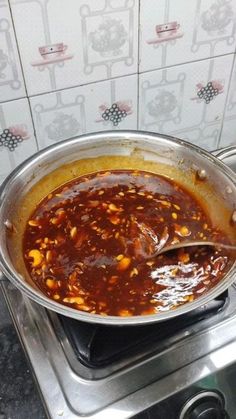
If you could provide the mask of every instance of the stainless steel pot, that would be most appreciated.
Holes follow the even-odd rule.
[[[24,162],[6,179],[0,190],[0,223],[1,227],[0,242],[0,267],[9,280],[31,299],[44,306],[61,314],[83,321],[114,325],[135,325],[163,321],[188,312],[204,304],[224,291],[235,280],[236,268],[236,261],[221,281],[209,292],[195,300],[169,312],[152,315],[125,317],[108,316],[104,317],[94,314],[84,312],[64,306],[46,297],[31,280],[24,264],[22,249],[22,238],[27,220],[38,202],[51,191],[61,184],[79,175],[99,170],[121,168],[142,169],[165,175],[175,179],[184,186],[192,191],[209,213],[213,223],[227,233],[233,243],[236,243],[236,228],[234,223],[236,216],[236,175],[218,159],[200,148],[183,141],[171,137],[143,132],[127,131],[118,131],[86,135],[59,143],[43,150]]]

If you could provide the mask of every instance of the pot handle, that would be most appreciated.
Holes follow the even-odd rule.
[[[222,160],[226,158],[236,154],[236,146],[229,146],[221,149],[215,150],[210,154],[214,154],[213,155],[221,160]]]

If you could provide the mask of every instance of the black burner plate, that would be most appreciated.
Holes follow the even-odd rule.
[[[88,323],[83,322],[59,315],[60,320],[66,335],[70,342],[78,360],[88,367],[93,368],[103,367],[125,357],[138,353],[148,345],[158,343],[193,324],[207,318],[216,313],[224,309],[228,301],[228,291],[226,291],[215,299],[209,302],[205,305],[185,314],[164,322],[149,325],[137,326],[107,326]]]

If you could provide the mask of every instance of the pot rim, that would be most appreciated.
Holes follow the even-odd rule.
[[[23,279],[22,275],[14,273],[8,263],[5,259],[0,245],[0,268],[13,285],[14,285],[28,297],[46,308],[54,311],[59,314],[79,320],[91,323],[97,323],[105,325],[127,326],[156,323],[160,321],[164,321],[184,314],[196,308],[205,304],[225,291],[235,280],[235,262],[222,280],[208,292],[195,300],[184,304],[175,309],[164,312],[151,315],[142,315],[126,317],[114,316],[102,316],[98,314],[87,313],[58,303],[35,289]],[[133,139],[148,139],[158,141],[158,138],[164,139],[171,144],[183,146],[211,161],[236,186],[236,174],[216,157],[205,150],[195,145],[172,136],[144,131],[126,130],[120,131],[104,131],[97,133],[90,133],[62,141],[41,150],[30,157],[13,170],[9,176],[4,181],[0,187],[0,208],[1,210],[5,198],[15,179],[39,160],[40,161],[53,152],[77,143],[86,144],[93,141],[118,138],[126,140]]]

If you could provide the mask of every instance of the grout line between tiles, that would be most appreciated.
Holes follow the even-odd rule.
[[[19,63],[22,75],[23,83],[24,85],[25,95],[19,97],[15,97],[12,99],[3,100],[3,102],[0,98],[0,105],[13,101],[25,98],[27,98],[27,91],[25,79],[24,75],[23,68],[19,51],[19,48],[17,40],[16,33],[14,25],[13,17],[10,5],[10,0],[7,0],[5,5],[7,8],[7,4],[8,6],[10,15],[12,26],[13,31],[15,39],[17,52],[18,53]]]
[[[228,88],[227,92],[224,106],[223,111],[223,113],[221,121],[221,125],[219,135],[217,142],[217,148],[219,148],[221,140],[222,130],[223,132],[223,126],[225,121],[226,107],[227,109],[229,95],[231,91],[230,87],[231,87],[232,76],[233,74],[234,69],[234,65],[236,62],[236,55],[234,52],[234,56],[231,69],[228,86]]]
[[[136,125],[137,129],[138,131],[139,129],[139,112],[140,114],[139,109],[139,74],[137,74],[137,127]]]
[[[26,81],[23,69],[23,65],[22,63],[20,51],[18,41],[15,27],[13,15],[11,7],[10,0],[8,0],[9,11],[10,13],[12,24],[17,49],[19,58],[19,61],[21,69],[24,85],[26,94],[27,95],[23,97],[27,97],[28,95],[27,87],[26,82]]]
[[[10,99],[9,99],[2,101],[0,99],[0,105],[4,105],[3,104],[16,101],[29,98],[29,97],[25,95],[26,96],[21,96],[16,98]]]
[[[141,0],[139,0],[139,3],[138,8],[139,6],[138,13],[138,51],[137,58],[138,62],[137,63],[137,71],[138,69],[137,78],[137,131],[139,128],[139,76],[140,58],[140,38],[141,32],[140,28],[141,26],[140,22],[141,22],[140,18],[141,14]]]
[[[80,87],[84,87],[95,84],[105,82],[111,80],[122,79],[122,78],[131,76],[151,73],[155,71],[160,71],[164,69],[169,69],[173,67],[177,67],[179,66],[192,64],[198,62],[215,59],[231,55],[234,55],[233,51],[232,53],[229,53],[212,57],[205,58],[201,60],[197,60],[180,64],[175,65],[152,70],[150,70],[140,73],[134,73],[126,74],[121,76],[113,77],[109,79],[104,79],[91,82],[83,84],[66,87],[60,89],[52,90],[40,93],[32,94],[27,97],[31,98],[49,94],[63,91]]]
[[[18,51],[19,58],[19,62],[21,67],[22,75],[24,83],[25,88],[26,96],[25,96],[19,99],[23,99],[23,98],[27,99],[30,114],[32,123],[35,140],[37,149],[39,150],[39,145],[37,137],[36,132],[32,111],[30,104],[29,96],[24,72],[23,67],[18,41],[15,27],[13,15],[11,7],[10,0],[8,0],[9,9],[11,17],[14,34],[16,42],[16,46]]]
[[[226,56],[233,55],[235,54],[234,51],[224,54],[221,54],[204,58],[198,59],[180,63],[174,64],[173,65],[165,66],[149,70],[144,71],[140,71],[139,74],[144,74],[156,71],[167,70],[171,68],[185,65],[192,64],[209,60],[211,60]]]
[[[224,122],[227,121],[231,121],[236,120],[236,115],[234,114],[232,115],[227,116],[224,118]]]
[[[219,56],[205,58],[201,60],[197,60],[180,64],[175,65],[152,70],[150,70],[140,73],[132,73],[120,76],[114,77],[110,79],[105,79],[99,80],[92,82],[79,85],[76,85],[59,89],[47,91],[47,92],[40,93],[29,95],[29,98],[47,94],[54,93],[66,90],[73,89],[79,87],[85,87],[89,85],[93,85],[99,83],[111,80],[121,79],[121,78],[142,74],[146,74],[165,69],[167,70],[173,67],[176,67],[184,65],[193,64],[197,62],[201,62],[203,61],[215,59],[231,55],[234,55],[234,53],[226,53],[228,54],[218,55]]]
[[[31,116],[33,128],[35,140],[36,140],[36,145],[38,149],[39,150],[40,150],[39,143],[37,137],[37,135],[34,121],[33,114],[30,101],[28,96],[27,98],[28,102],[29,110]]]
[[[132,73],[120,76],[103,79],[87,83],[83,84],[66,87],[54,90],[52,90],[45,92],[29,95],[29,98],[31,98],[39,96],[46,95],[51,93],[55,93],[67,90],[93,85],[104,82],[108,82],[112,80],[115,80],[127,77],[134,76],[138,74],[137,72],[133,73]]]
[[[172,66],[149,70],[144,72],[133,73],[127,74],[121,76],[113,77],[109,79],[103,79],[83,84],[71,86],[53,90],[51,90],[39,93],[32,94],[15,99],[10,100],[8,101],[16,100],[28,97],[29,99],[34,97],[41,96],[68,90],[77,88],[81,87],[85,87],[90,85],[94,85],[100,83],[112,80],[121,79],[123,78],[137,75],[138,76],[140,75],[152,73],[156,71],[168,70],[168,69],[179,66],[192,64],[208,60],[211,60],[231,55],[234,55],[233,51],[232,53],[222,54],[224,55],[219,55],[214,57],[210,57],[199,60],[178,64]],[[4,103],[5,102],[0,102],[0,103]]]

